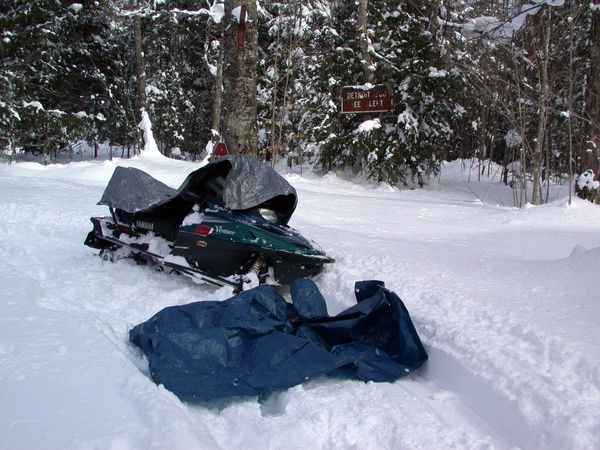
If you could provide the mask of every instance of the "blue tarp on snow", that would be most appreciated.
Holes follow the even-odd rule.
[[[338,369],[364,381],[393,381],[412,372],[426,361],[427,355],[404,305],[398,296],[385,288],[380,281],[360,281],[355,284],[357,304],[333,317],[328,315],[324,299],[312,279],[299,279],[291,285],[292,304],[287,303],[272,286],[263,285],[241,293],[225,301],[204,301],[166,308],[130,331],[130,341],[142,349],[148,359],[151,376],[157,384],[162,384],[184,401],[193,402],[233,396],[264,394],[276,389],[284,389]]]

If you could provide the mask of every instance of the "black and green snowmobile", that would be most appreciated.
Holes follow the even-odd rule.
[[[229,156],[211,163],[191,173],[176,191],[142,171],[134,168],[116,167],[99,204],[109,206],[110,216],[91,218],[93,229],[88,235],[84,245],[99,249],[102,259],[113,261],[123,257],[133,257],[137,261],[154,263],[157,269],[175,272],[221,286],[228,285],[240,290],[244,282],[254,281],[287,284],[300,277],[312,276],[320,272],[325,264],[334,261],[315,244],[287,225],[296,207],[297,197],[295,189],[270,166],[256,159],[242,156]]]

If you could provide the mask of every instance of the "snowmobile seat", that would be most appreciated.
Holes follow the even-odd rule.
[[[141,212],[135,213],[131,213],[115,208],[113,217],[116,218],[118,223],[126,224],[138,229],[153,231],[160,236],[170,241],[174,241],[178,229],[183,219],[179,214],[172,214],[167,211]]]
[[[172,215],[165,211],[164,212],[149,214],[136,214],[135,226],[143,228],[149,225],[153,228],[146,228],[150,229],[160,236],[171,242],[175,240],[176,234],[183,219],[177,215]]]
[[[218,176],[204,181],[203,183],[193,188],[186,191],[181,194],[182,199],[191,203],[201,205],[205,202],[210,202],[221,205],[224,205],[223,194],[225,179],[223,176]]]
[[[222,175],[211,179],[206,183],[205,190],[205,200],[217,203],[222,204],[224,203],[223,199],[223,195],[225,179]]]
[[[187,191],[183,193],[182,194],[182,199],[186,200],[195,204],[201,203],[203,199],[203,196],[199,195],[196,193],[188,191]]]

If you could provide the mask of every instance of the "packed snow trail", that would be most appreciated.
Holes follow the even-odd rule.
[[[91,226],[88,217],[107,213],[96,204],[116,164],[133,165],[175,187],[197,166],[179,161],[140,158],[109,162],[44,166],[28,163],[0,167],[0,280],[3,290],[0,306],[0,436],[0,448],[126,448],[130,449],[163,448],[315,448],[332,449],[361,448],[595,448],[600,439],[600,351],[596,341],[600,318],[595,294],[600,286],[596,271],[600,260],[600,208],[578,200],[568,207],[563,199],[541,207],[519,209],[509,208],[511,191],[490,182],[466,185],[457,163],[444,168],[438,189],[403,191],[357,186],[330,175],[322,178],[287,175],[299,194],[299,206],[290,224],[320,245],[338,261],[315,279],[334,314],[354,303],[353,283],[363,279],[381,279],[402,298],[431,357],[425,368],[415,376],[392,383],[370,383],[323,377],[263,399],[245,398],[188,406],[149,379],[145,362],[128,342],[128,330],[166,306],[204,299],[226,299],[231,292],[194,284],[185,278],[156,273],[125,260],[112,264],[104,262],[82,243]]]

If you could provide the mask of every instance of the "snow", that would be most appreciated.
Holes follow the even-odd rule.
[[[220,23],[224,15],[224,3],[220,0],[214,0],[212,4],[209,9],[209,13],[212,19],[216,24]]]
[[[164,95],[164,91],[161,90],[155,86],[151,84],[148,84],[145,88],[145,92],[147,96],[155,96],[159,97]]]
[[[553,6],[558,7],[563,6],[565,2],[564,0],[533,0],[531,1],[535,4],[545,4],[549,6]]]
[[[23,102],[23,106],[33,108],[37,110],[37,112],[45,110],[42,104],[38,101],[32,101],[30,102]]]
[[[353,184],[332,175],[317,177],[306,169],[303,176],[282,171],[299,193],[299,205],[290,225],[320,244],[337,261],[315,279],[334,314],[351,305],[355,280],[380,279],[403,299],[431,357],[425,368],[414,376],[391,383],[365,383],[343,378],[320,378],[262,399],[247,398],[197,405],[182,404],[174,395],[149,380],[147,364],[128,342],[128,330],[166,306],[231,296],[231,289],[198,285],[183,277],[157,273],[128,259],[109,264],[82,243],[91,228],[89,217],[108,213],[97,202],[116,165],[136,166],[175,188],[199,165],[177,160],[137,157],[131,159],[43,165],[27,162],[0,166],[0,380],[2,388],[0,415],[1,449],[89,449],[98,448],[155,449],[278,448],[303,449],[524,448],[596,449],[600,440],[600,349],[597,336],[600,325],[598,266],[600,262],[600,207],[575,198],[570,206],[565,197],[568,186],[553,186],[548,205],[512,208],[512,190],[502,184],[494,166],[491,178],[477,177],[478,165],[445,163],[440,177],[425,190],[402,190]]]
[[[375,86],[371,83],[367,83],[369,82],[362,84],[358,85],[354,85],[348,86],[347,87],[352,89],[367,90],[373,89]],[[330,79],[330,86],[331,84],[331,80],[333,79]]]
[[[429,67],[429,71],[428,76],[431,78],[443,78],[447,76],[447,71],[445,70],[440,70],[434,67]]]
[[[241,18],[242,13],[242,9],[241,6],[236,6],[238,7],[233,8],[231,12],[232,16],[236,23],[241,23],[242,21],[242,16]]]
[[[191,10],[175,8],[168,10],[173,14],[188,16],[195,17],[193,16],[207,15],[218,25],[222,19],[224,15],[224,3],[220,0],[214,0],[212,4],[207,1],[209,9],[203,8],[196,10]],[[164,0],[161,4],[165,3]]]
[[[397,119],[397,124],[404,124],[404,130],[406,131],[417,130],[419,125],[417,117],[415,115],[413,110],[407,105],[405,110],[401,113],[399,115]]]
[[[517,130],[511,129],[510,129],[505,136],[505,142],[507,147],[509,148],[513,148],[521,146],[523,142],[521,135],[519,134]]]
[[[194,205],[193,209],[184,219],[182,223],[182,226],[194,225],[200,224],[203,222],[204,218],[204,214],[200,212],[197,205]]]
[[[589,169],[578,176],[576,182],[578,189],[582,189],[587,188],[591,190],[599,189],[600,185],[600,182],[594,179],[595,175],[593,171]]]
[[[369,119],[362,122],[354,132],[356,134],[367,134],[376,129],[377,129],[381,128],[381,124],[380,119],[376,118],[377,119]]]
[[[467,20],[462,26],[465,35],[471,37],[481,34],[489,35],[500,39],[511,38],[525,23],[527,16],[537,14],[542,8],[545,5],[549,7],[559,7],[564,6],[564,0],[532,0],[533,3],[522,4],[519,13],[507,21],[504,21],[492,16],[482,16]]]
[[[468,34],[475,34],[479,33],[486,34],[494,31],[503,25],[498,18],[490,16],[481,16],[471,19],[469,19],[463,26],[464,31]]]
[[[212,75],[210,76],[216,77],[217,75],[217,66],[209,63],[208,61],[207,63],[207,67],[208,65],[209,73]]]
[[[147,111],[143,108],[141,121],[138,125],[138,128],[142,131],[144,139],[144,147],[142,155],[147,158],[153,158],[164,159],[163,155],[160,152],[157,145],[153,135],[152,129],[152,125]]]

